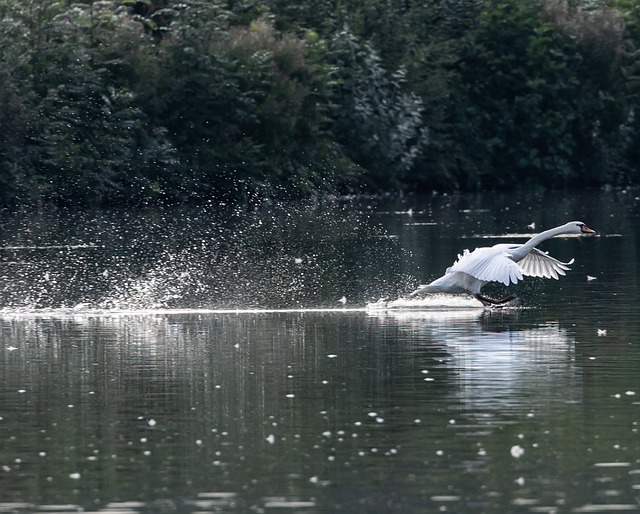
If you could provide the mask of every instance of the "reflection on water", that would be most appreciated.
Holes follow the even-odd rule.
[[[217,261],[202,243],[212,227],[184,229],[187,241],[149,230],[114,227],[111,240],[94,219],[83,227],[94,236],[82,239],[80,227],[56,230],[34,226],[30,234],[7,228],[6,247],[37,245],[26,254],[6,254],[0,272],[4,304],[0,312],[0,512],[365,512],[369,513],[586,512],[638,511],[640,492],[640,322],[637,317],[638,289],[637,233],[629,229],[639,210],[618,198],[604,207],[597,201],[562,206],[552,222],[525,208],[518,226],[500,228],[490,215],[506,209],[475,210],[467,205],[429,201],[425,207],[397,206],[382,213],[361,208],[342,214],[339,230],[322,226],[328,215],[296,219],[296,242],[270,247],[284,232],[260,239],[262,248],[242,250],[264,257],[263,261],[235,263],[234,272],[251,269],[251,279],[224,278],[220,263],[232,261],[228,249]],[[486,311],[471,298],[428,298],[411,306],[397,295],[443,270],[462,247],[459,235],[524,230],[531,221],[550,226],[567,218],[583,218],[604,234],[587,242],[571,239],[551,243],[553,255],[576,257],[576,266],[561,282],[528,281],[517,292],[521,306]],[[307,281],[291,282],[299,271],[288,257],[315,254],[316,264],[305,269]],[[60,244],[96,245],[91,251],[113,245],[115,251],[89,256],[86,248],[43,250]],[[250,290],[252,282],[258,292],[246,306],[239,303],[241,286]],[[109,306],[99,302],[126,289],[126,301]],[[149,255],[128,236],[144,233]],[[586,215],[567,215],[579,205],[585,205]],[[609,238],[612,216],[619,237]],[[172,292],[173,300],[159,301],[161,294]],[[238,252],[241,237],[229,247]],[[276,262],[294,266],[269,268]],[[318,237],[319,251],[310,247]],[[345,250],[357,242],[365,246]],[[215,291],[219,296],[203,303]]]
[[[429,345],[439,342],[445,344],[449,356],[446,361],[449,367],[461,370],[456,396],[460,395],[470,405],[490,409],[504,410],[522,403],[523,399],[544,395],[550,384],[548,378],[550,372],[563,374],[567,377],[575,377],[574,340],[556,320],[516,331],[512,329],[522,314],[520,309],[485,310],[480,315],[477,310],[454,311],[396,311],[389,314],[424,337]],[[567,388],[568,394],[575,394],[575,388]]]
[[[637,379],[601,381],[619,361],[592,346],[579,355],[575,331],[536,312],[487,312],[479,309],[450,312],[332,312],[228,314],[62,315],[4,318],[0,367],[3,371],[1,423],[3,482],[1,511],[30,511],[37,504],[58,512],[63,504],[99,511],[230,512],[265,511],[332,512],[336,510],[378,512],[417,512],[425,508],[461,512],[522,510],[544,512],[586,508],[596,512],[598,501],[619,508],[635,504],[639,482]]]

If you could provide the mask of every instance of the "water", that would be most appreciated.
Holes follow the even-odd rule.
[[[640,319],[638,315],[638,222],[640,201],[633,192],[595,192],[575,195],[504,197],[470,196],[334,203],[310,207],[276,206],[253,210],[212,207],[135,212],[4,214],[0,239],[0,321],[0,512],[231,512],[374,513],[637,512],[640,508]],[[409,305],[394,301],[419,283],[438,276],[464,248],[493,244],[495,235],[531,232],[580,218],[600,233],[594,238],[559,238],[543,245],[556,258],[577,261],[560,281],[527,280],[513,289],[521,302],[513,308],[487,310],[466,298],[440,298]]]

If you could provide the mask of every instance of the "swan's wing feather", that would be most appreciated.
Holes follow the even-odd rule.
[[[465,251],[458,259],[446,272],[463,272],[480,280],[487,281],[495,281],[508,285],[511,283],[516,283],[523,278],[523,271],[520,266],[510,259],[510,255],[508,251],[509,245],[496,245],[492,247],[476,248],[473,252]]]
[[[535,277],[549,278],[558,279],[560,275],[566,275],[565,271],[570,270],[569,266],[574,263],[574,259],[568,262],[562,262],[550,256],[546,253],[534,248],[530,253],[517,263],[522,268],[524,275]]]

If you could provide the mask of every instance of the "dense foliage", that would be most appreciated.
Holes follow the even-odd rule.
[[[222,201],[283,195],[300,197],[323,192],[588,186],[636,184],[640,179],[640,8],[635,0],[297,0],[106,0],[102,1],[0,0],[0,199],[1,203],[122,204],[214,198]]]

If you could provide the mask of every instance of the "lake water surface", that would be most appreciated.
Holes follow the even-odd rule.
[[[258,209],[233,209],[222,206],[125,212],[3,213],[0,235],[0,512],[128,512],[489,513],[639,512],[640,508],[640,320],[639,312],[640,192],[618,191],[565,195],[455,196],[331,202],[310,206],[274,205]],[[434,298],[384,309],[420,283],[438,277],[463,249],[509,241],[524,241],[528,235],[577,218],[598,231],[597,237],[553,239],[541,247],[559,260],[577,259],[561,281],[530,279],[510,289],[520,299],[515,307],[487,310],[471,299]],[[486,288],[498,297],[504,290]]]

